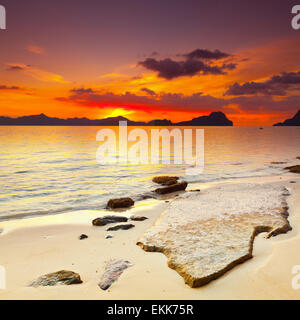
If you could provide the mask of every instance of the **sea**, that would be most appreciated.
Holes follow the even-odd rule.
[[[109,199],[119,197],[132,197],[136,202],[157,187],[152,181],[152,176],[163,175],[175,175],[189,182],[188,189],[201,184],[219,183],[249,178],[278,176],[288,174],[283,167],[300,163],[296,158],[300,156],[300,127],[176,127],[184,134],[184,130],[191,130],[194,141],[197,129],[203,132],[204,168],[194,175],[187,175],[186,169],[192,166],[184,161],[174,164],[174,146],[178,142],[171,139],[170,163],[135,163],[123,161],[111,163],[97,159],[97,153],[105,141],[97,141],[97,134],[102,130],[109,130],[115,134],[118,145],[119,137],[119,127],[10,126],[0,126],[0,220],[24,218],[28,216],[56,214],[72,211],[104,209]],[[151,143],[151,129],[171,130],[175,127],[128,127],[128,133],[135,129],[145,132],[149,140],[149,150]],[[197,147],[196,142],[192,145],[194,154]],[[136,142],[129,142],[128,148],[133,146]]]

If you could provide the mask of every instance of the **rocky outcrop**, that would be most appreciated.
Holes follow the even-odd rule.
[[[82,281],[79,274],[76,273],[72,271],[63,270],[56,272],[47,274],[40,277],[31,283],[30,286],[36,287],[41,286],[45,286],[66,285],[78,284],[82,283]]]
[[[238,264],[251,258],[254,238],[258,233],[267,232],[267,237],[275,236],[291,229],[290,225],[287,219],[288,214],[287,209],[286,197],[289,193],[280,187],[264,184],[240,184],[215,187],[214,189],[207,189],[200,193],[188,193],[183,196],[172,201],[167,209],[154,226],[147,231],[136,243],[146,251],[164,253],[168,258],[168,266],[176,270],[184,279],[187,284],[192,287],[202,286],[219,277]]]
[[[188,184],[187,182],[182,182],[174,184],[164,187],[155,189],[154,192],[158,194],[166,194],[179,191],[184,191],[186,188]]]
[[[297,173],[300,174],[300,165],[294,165],[296,166],[292,166],[284,168],[286,170],[288,170],[293,173]]]
[[[164,186],[169,185],[176,184],[178,179],[180,178],[176,176],[157,176],[152,179],[152,181],[155,183],[160,184]]]
[[[123,225],[118,225],[108,228],[107,231],[114,231],[123,230],[127,230],[132,228],[135,226],[132,224],[121,224]]]
[[[134,205],[134,201],[131,198],[128,197],[124,198],[110,199],[107,204],[107,208],[115,209],[116,208],[128,208]]]
[[[227,118],[227,117],[223,112],[217,111],[219,112],[212,112],[210,115],[206,116],[201,116],[197,118],[195,118],[189,121],[180,122],[173,125],[182,126],[233,126],[233,122]]]
[[[275,126],[300,126],[300,109],[293,118],[285,120],[283,123],[279,123],[273,125]]]
[[[105,217],[100,217],[93,220],[92,223],[95,226],[104,226],[108,224],[122,222],[127,222],[128,220],[128,218],[119,216],[103,216]]]
[[[101,280],[98,285],[102,290],[107,290],[114,282],[118,280],[118,279],[124,271],[125,270],[132,265],[129,261],[120,259],[110,260],[106,265],[105,270]]]

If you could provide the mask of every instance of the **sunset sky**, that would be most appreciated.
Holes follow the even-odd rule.
[[[0,4],[7,8],[7,30],[0,30],[0,115],[12,117],[44,113],[49,116],[62,117],[86,117],[94,119],[121,115],[133,120],[169,119],[173,121],[183,121],[215,111],[222,111],[237,125],[244,126],[259,125],[271,125],[294,115],[300,108],[300,32],[291,28],[291,8],[300,1],[279,0],[131,0],[0,0]]]

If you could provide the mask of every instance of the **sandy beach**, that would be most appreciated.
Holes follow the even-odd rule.
[[[165,299],[300,299],[300,290],[292,289],[292,267],[299,264],[300,236],[299,232],[300,218],[300,179],[292,174],[291,177],[273,179],[272,184],[286,186],[292,193],[288,198],[289,214],[288,219],[293,229],[287,233],[265,240],[266,233],[259,234],[254,240],[253,258],[237,266],[219,278],[200,288],[189,288],[178,273],[167,266],[167,259],[163,254],[143,251],[136,243],[145,231],[153,225],[167,207],[168,203],[156,200],[147,200],[138,204],[133,208],[120,214],[129,217],[133,214],[147,216],[147,220],[134,222],[135,227],[129,230],[110,232],[105,231],[107,227],[94,227],[90,222],[95,218],[108,214],[104,211],[81,211],[55,215],[0,222],[0,229],[4,229],[0,237],[0,250],[1,264],[7,269],[6,290],[0,290],[0,299]],[[84,283],[75,285],[33,288],[28,286],[30,282],[42,275],[63,269],[79,273]],[[134,265],[123,272],[120,278],[106,291],[101,290],[97,285],[101,278],[107,260],[121,258],[129,261]],[[87,234],[89,239],[79,240],[79,234]],[[255,178],[257,183],[264,183],[264,179]],[[113,235],[112,239],[104,239],[107,234]],[[290,183],[291,179],[297,183]]]

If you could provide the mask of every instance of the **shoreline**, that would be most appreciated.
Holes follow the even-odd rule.
[[[105,239],[106,227],[93,227],[91,223],[93,218],[112,213],[107,211],[74,211],[63,214],[36,217],[0,222],[0,229],[4,229],[0,237],[0,264],[6,267],[7,275],[7,290],[0,290],[0,299],[299,299],[300,292],[291,288],[292,275],[291,270],[294,265],[300,264],[300,260],[297,256],[300,249],[300,236],[299,232],[300,218],[300,199],[296,199],[300,191],[300,178],[294,175],[270,182],[274,184],[284,185],[293,191],[287,200],[290,208],[288,218],[293,230],[269,239],[264,239],[264,232],[254,239],[253,258],[235,267],[216,280],[200,288],[189,288],[177,272],[167,267],[167,259],[163,254],[143,251],[136,243],[138,238],[157,221],[168,204],[158,200],[147,200],[140,203],[135,207],[120,214],[128,217],[135,213],[149,218],[142,222],[134,222],[135,227],[131,230],[114,232],[112,239]],[[28,287],[29,282],[44,274],[57,271],[62,269],[73,270],[81,275],[83,283],[79,285],[32,288]],[[122,258],[134,263],[107,291],[102,291],[97,285],[103,273],[105,262],[114,258]],[[77,237],[84,232],[90,238],[80,241]],[[255,178],[256,183],[265,183],[266,179]],[[297,184],[288,183],[293,179]]]

